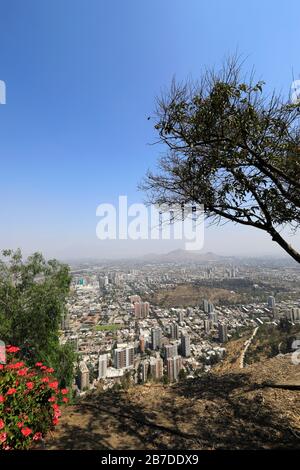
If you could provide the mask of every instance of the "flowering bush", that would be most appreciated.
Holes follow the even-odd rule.
[[[68,402],[68,389],[59,389],[58,382],[53,375],[54,369],[48,367],[41,362],[37,362],[34,367],[28,367],[22,360],[18,360],[18,356],[19,348],[14,346],[6,346],[7,360],[7,365],[0,365],[0,450],[21,449],[27,449],[31,447],[34,442],[42,439],[46,432],[58,424],[61,413],[59,405]]]

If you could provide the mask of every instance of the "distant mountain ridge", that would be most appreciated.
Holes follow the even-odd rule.
[[[208,252],[204,253],[200,251],[185,250],[181,249],[177,249],[164,254],[149,254],[144,256],[143,259],[147,261],[164,262],[204,262],[202,263],[208,262],[215,261],[213,262],[220,261],[224,261],[228,259],[232,259],[232,257],[228,257],[219,255],[212,252]]]

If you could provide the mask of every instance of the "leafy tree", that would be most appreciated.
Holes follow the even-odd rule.
[[[264,231],[294,259],[300,263],[300,253],[287,242],[280,232],[284,225],[295,231],[300,225],[300,107],[285,100],[273,93],[270,97],[263,92],[264,82],[255,82],[252,77],[242,81],[238,60],[229,60],[220,72],[206,71],[198,83],[189,82],[180,84],[173,81],[170,91],[158,99],[155,117],[155,127],[159,136],[158,142],[168,149],[159,162],[160,171],[156,173],[149,172],[140,188],[147,191],[150,202],[161,205],[171,205],[202,204],[206,215],[213,223],[218,223],[223,219]]]
[[[123,376],[121,380],[121,383],[122,387],[125,391],[129,389],[130,388],[132,376],[130,371],[126,371]]]
[[[21,349],[23,355],[32,363],[37,360],[42,360],[58,370],[58,376],[61,380],[62,385],[69,385],[72,378],[74,354],[68,345],[63,346],[59,345],[59,330],[62,316],[65,312],[66,299],[68,295],[71,280],[68,266],[60,263],[56,260],[46,261],[40,253],[35,253],[24,261],[20,251],[5,250],[1,252],[3,257],[0,261],[0,338],[7,343],[18,345]]]
[[[162,379],[161,379],[163,384],[165,385],[169,384],[169,378],[167,374],[168,373],[164,373]]]
[[[181,368],[178,374],[178,380],[180,381],[184,381],[186,379],[187,375],[186,371],[182,368],[182,370]]]
[[[280,318],[279,324],[278,325],[278,329],[286,333],[290,333],[292,326],[288,319],[284,317],[285,318]]]
[[[45,361],[51,365],[55,369],[57,378],[59,379],[60,385],[62,388],[71,386],[73,381],[74,375],[74,365],[77,359],[77,354],[75,353],[73,345],[68,343],[60,345],[57,340],[52,346],[50,355],[45,357]]]
[[[153,382],[154,380],[154,378],[151,372],[149,372],[147,377],[147,381],[149,382]]]

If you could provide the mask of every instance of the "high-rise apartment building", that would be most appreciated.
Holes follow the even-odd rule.
[[[139,339],[139,349],[141,353],[144,353],[145,351],[145,340],[144,336],[141,336]]]
[[[114,367],[118,369],[129,368],[133,366],[134,362],[134,349],[133,345],[128,347],[120,348],[116,348],[114,351]]]
[[[134,315],[136,319],[142,318],[141,317],[141,303],[139,302],[135,302],[134,305]]]
[[[203,309],[204,313],[212,313],[214,310],[214,305],[206,299],[204,299],[203,302]]]
[[[149,312],[150,306],[149,302],[145,301],[147,302],[143,302],[142,306],[142,310],[143,318],[147,318],[149,316]]]
[[[106,378],[107,374],[107,362],[108,364],[107,354],[101,354],[100,356],[99,354],[98,365],[98,380]]]
[[[152,348],[154,350],[156,350],[161,348],[162,342],[162,330],[159,328],[154,328],[151,330]]]
[[[178,354],[178,348],[177,344],[170,344],[165,346],[165,358],[166,360],[171,357],[177,356]]]
[[[227,326],[227,325],[220,323],[219,322],[218,327],[219,341],[223,343],[228,341]]]
[[[81,391],[87,390],[89,387],[89,370],[86,363],[83,360],[81,363],[80,361],[79,367],[78,384]]]
[[[182,356],[187,357],[191,356],[190,355],[190,336],[186,334],[182,334],[181,339],[181,352]]]
[[[275,297],[273,296],[269,296],[267,300],[267,304],[270,309],[271,307],[271,309],[275,307]]]
[[[175,322],[170,325],[170,335],[172,339],[178,339],[179,337],[179,325]]]
[[[291,311],[291,319],[294,321],[299,321],[300,319],[300,308],[292,308]]]
[[[139,366],[140,374],[140,378],[142,382],[146,382],[148,377],[149,371],[149,361],[147,360],[143,361],[142,360]]]
[[[182,360],[181,356],[178,355],[173,357],[169,357],[167,360],[167,374],[170,381],[173,382],[178,380],[179,371],[182,369]]]
[[[209,312],[208,315],[208,320],[212,322],[213,323],[217,323],[218,321],[218,316],[216,312]]]
[[[208,313],[213,313],[214,311],[214,305],[213,304],[209,302],[208,305]]]
[[[159,357],[153,358],[155,357],[150,357],[150,372],[154,380],[159,380],[162,378],[163,374],[163,360]]]
[[[181,311],[179,311],[178,314],[178,321],[179,323],[183,323],[184,319],[184,313]]]
[[[141,300],[140,296],[138,295],[132,295],[131,297],[130,295],[130,299],[129,297],[131,303],[140,302]]]
[[[212,321],[207,319],[205,319],[204,322],[204,327],[205,333],[209,333],[212,327]]]
[[[143,302],[139,301],[134,303],[134,314],[136,319],[140,319],[147,318],[149,315],[149,306],[150,308],[149,302]]]

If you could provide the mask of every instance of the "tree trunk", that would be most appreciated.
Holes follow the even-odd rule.
[[[289,244],[287,242],[284,238],[282,238],[280,234],[272,227],[268,232],[272,237],[273,241],[277,242],[293,259],[299,263],[300,263],[300,253],[298,252]]]

